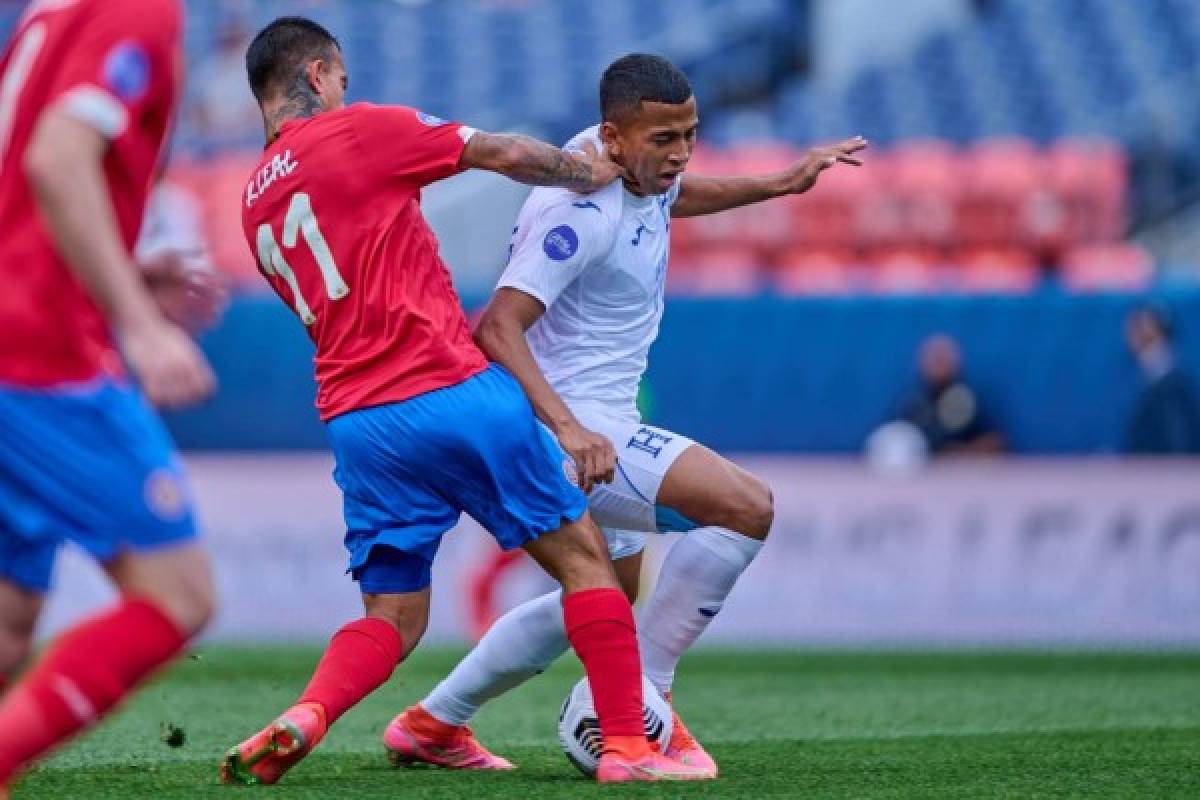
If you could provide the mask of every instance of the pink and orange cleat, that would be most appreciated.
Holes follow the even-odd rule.
[[[716,778],[718,774],[718,769],[715,761],[689,732],[672,705],[672,734],[665,750],[665,755],[674,761],[704,770],[709,778]],[[669,705],[672,703],[671,693],[667,692],[663,694]]]
[[[419,705],[414,705],[393,719],[384,732],[383,739],[391,763],[396,766],[409,766],[424,764],[450,769],[471,770],[513,770],[516,766],[507,760],[488,751],[475,737],[469,727],[449,725],[435,718]]]
[[[323,738],[327,729],[324,708],[314,703],[301,703],[290,708],[265,728],[228,751],[220,767],[221,781],[226,784],[265,785],[275,784],[292,767],[306,756]]]
[[[640,757],[630,757],[620,753],[606,752],[601,756],[595,778],[600,783],[680,781],[708,780],[715,777],[705,769],[682,763],[653,750]]]

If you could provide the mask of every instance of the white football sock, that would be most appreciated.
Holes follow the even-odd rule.
[[[708,527],[694,530],[675,543],[665,558],[653,594],[638,619],[639,641],[644,673],[661,692],[670,691],[678,662],[685,650],[693,644],[720,610],[739,577],[762,548],[764,543],[724,528]]]
[[[555,591],[526,602],[514,608],[498,619],[475,647],[421,703],[422,707],[440,721],[454,725],[465,725],[484,703],[519,685],[545,669],[569,648],[563,616],[561,591]]]

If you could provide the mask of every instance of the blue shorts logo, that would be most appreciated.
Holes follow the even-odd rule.
[[[447,124],[446,120],[433,115],[418,111],[416,114],[418,120],[427,126],[436,127]]]
[[[575,254],[578,248],[579,242],[576,232],[568,225],[561,225],[554,228],[547,233],[543,242],[543,250],[550,259],[558,261],[565,261]]]
[[[144,49],[137,43],[130,41],[124,41],[117,44],[109,53],[103,65],[103,78],[106,85],[117,97],[126,102],[133,103],[141,100],[149,88],[150,78],[150,60]]]
[[[144,495],[148,508],[159,518],[168,521],[180,519],[187,510],[187,497],[180,479],[168,469],[156,469],[145,480]]]

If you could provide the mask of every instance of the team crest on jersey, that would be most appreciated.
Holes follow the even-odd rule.
[[[180,478],[169,469],[157,469],[147,477],[144,488],[144,495],[147,506],[158,518],[169,521],[178,519],[184,514],[187,504],[186,495]]]
[[[579,243],[578,236],[570,225],[561,225],[554,228],[547,233],[543,242],[543,250],[550,259],[557,261],[564,261],[570,258],[577,252]]]
[[[103,64],[103,78],[106,85],[118,98],[130,103],[136,102],[144,96],[149,87],[150,79],[150,60],[144,49],[136,42],[128,40],[119,43],[110,51]]]
[[[447,121],[443,119],[433,115],[418,111],[416,115],[419,121],[428,126],[433,127],[441,126],[447,124]]]

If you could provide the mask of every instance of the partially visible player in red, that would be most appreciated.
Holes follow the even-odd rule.
[[[263,112],[268,145],[241,198],[245,234],[271,286],[295,312],[316,344],[317,405],[335,455],[335,479],[343,491],[349,571],[361,591],[366,615],[339,629],[296,703],[276,720],[229,751],[220,768],[224,782],[273,783],[314,748],[334,721],[387,680],[398,663],[416,646],[428,622],[432,563],[441,539],[466,511],[508,549],[522,547],[562,584],[566,632],[590,679],[606,750],[596,777],[603,782],[700,779],[705,773],[651,751],[644,732],[640,666],[634,621],[570,463],[546,428],[539,424],[521,387],[504,368],[489,364],[472,340],[461,306],[419,205],[422,187],[469,168],[486,169],[529,184],[593,190],[615,181],[623,170],[599,154],[570,153],[526,137],[484,133],[403,107],[344,103],[347,76],[338,40],[311,20],[285,16],[259,32],[246,53],[249,79]]]
[[[27,655],[59,545],[70,538],[100,562],[121,594],[117,604],[66,631],[0,701],[0,787],[7,786],[20,769],[102,717],[145,678],[176,655],[211,616],[213,602],[208,560],[198,545],[187,487],[174,447],[149,403],[178,406],[203,398],[215,384],[204,358],[185,332],[163,316],[131,254],[180,91],[182,12],[177,0],[44,0],[30,4],[0,60],[0,400],[0,674],[11,675]]]

